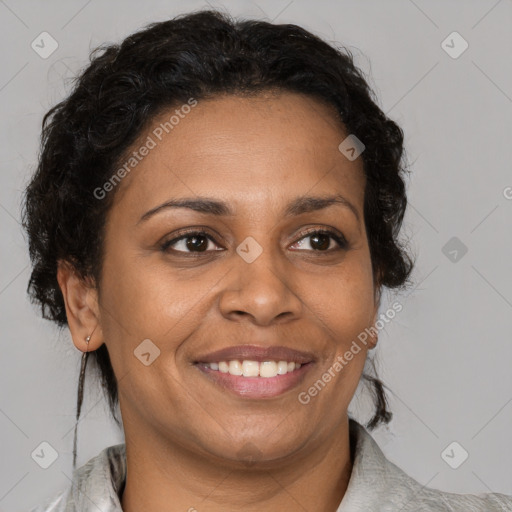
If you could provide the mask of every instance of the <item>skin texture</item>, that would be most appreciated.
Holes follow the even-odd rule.
[[[305,406],[297,395],[311,387],[376,319],[378,303],[363,215],[365,181],[361,157],[349,162],[337,149],[347,134],[330,108],[306,96],[291,93],[263,94],[249,98],[228,95],[200,101],[148,154],[120,183],[107,220],[102,274],[98,287],[79,279],[68,265],[61,263],[58,274],[74,345],[82,351],[88,350],[84,339],[93,332],[88,348],[93,351],[106,342],[118,383],[127,450],[128,475],[121,505],[126,512],[175,510],[220,511],[283,511],[312,510],[335,511],[345,492],[352,468],[347,410],[359,382],[368,350],[377,343],[374,338]],[[238,344],[281,345],[313,353],[316,360],[297,387],[279,396],[257,400],[240,397],[211,382],[193,363],[198,355]],[[220,216],[184,209],[164,209],[142,222],[144,213],[171,199],[201,196],[226,201],[234,215]],[[340,194],[354,206],[358,216],[341,204],[284,218],[283,211],[291,201],[302,195],[322,196]],[[192,252],[184,239],[163,251],[160,245],[181,235],[184,228],[205,227],[214,240],[200,239],[207,252]],[[147,367],[134,354],[135,348],[148,338],[160,349],[160,355]],[[235,250],[250,235],[264,250],[256,260],[248,264]],[[349,245],[341,249],[332,237],[316,240],[305,232],[314,228],[337,230],[343,234]],[[171,116],[174,108],[162,112],[139,138],[142,144],[157,125]],[[257,460],[249,463],[242,456],[249,446]]]

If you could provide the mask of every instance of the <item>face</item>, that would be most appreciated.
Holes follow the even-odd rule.
[[[330,440],[344,420],[363,369],[368,347],[362,344],[349,362],[345,356],[360,333],[373,324],[377,308],[371,262],[363,214],[365,181],[361,157],[350,162],[337,148],[347,135],[328,107],[300,94],[283,93],[247,98],[224,96],[198,102],[167,134],[160,126],[174,113],[174,108],[160,114],[131,150],[136,151],[151,138],[155,144],[117,186],[115,200],[107,218],[103,268],[99,287],[96,336],[106,343],[119,386],[120,402],[127,443],[140,442],[186,450],[214,460],[237,462],[249,445],[261,460],[285,460],[313,450]],[[273,377],[236,376],[238,365],[229,360],[250,361],[240,371],[262,373]],[[224,360],[231,369],[226,374],[215,366]],[[308,200],[304,197],[338,198],[333,202]],[[322,376],[325,385],[308,392]],[[170,204],[188,198],[189,207]],[[284,365],[301,360],[301,368]],[[335,363],[344,360],[342,370]]]

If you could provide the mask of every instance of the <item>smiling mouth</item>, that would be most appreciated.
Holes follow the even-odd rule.
[[[210,369],[218,372],[235,376],[269,378],[275,377],[278,375],[285,375],[300,369],[301,363],[283,360],[279,361],[271,361],[273,360],[259,362],[254,360],[233,360],[229,361],[223,361],[207,363],[199,363],[206,366]]]
[[[276,397],[290,391],[301,383],[314,363],[310,362],[304,364],[284,361],[265,361],[261,362],[248,360],[232,360],[209,363],[199,363],[195,365],[208,380],[222,389],[244,398],[257,399]]]
[[[207,380],[223,391],[227,391],[240,397],[256,399],[276,397],[291,390],[304,380],[305,376],[310,370],[316,359],[313,353],[271,343],[272,340],[266,340],[267,345],[248,344],[228,347],[196,357],[194,365]]]

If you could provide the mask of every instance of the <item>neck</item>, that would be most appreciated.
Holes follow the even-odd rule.
[[[344,495],[350,478],[353,462],[350,443],[348,417],[339,425],[334,437],[320,445],[298,452],[285,461],[261,463],[250,465],[209,459],[161,439],[152,442],[149,435],[141,442],[139,436],[136,443],[130,443],[130,433],[126,432],[127,475],[121,501],[123,512],[132,512],[143,510],[147,512],[161,512],[171,510],[220,512],[225,510],[251,512],[264,510],[284,512],[302,510],[321,510],[327,512],[336,512]]]

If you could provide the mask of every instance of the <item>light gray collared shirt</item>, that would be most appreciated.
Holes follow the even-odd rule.
[[[483,512],[512,511],[512,496],[496,493],[476,495],[448,493],[425,487],[406,474],[401,469],[386,458],[376,442],[361,424],[350,418],[350,438],[354,448],[354,462],[347,490],[336,512]],[[74,471],[72,483],[69,488],[61,492],[48,502],[29,512],[122,512],[120,500],[126,477],[126,459],[125,444],[119,444],[106,448],[84,465]]]

